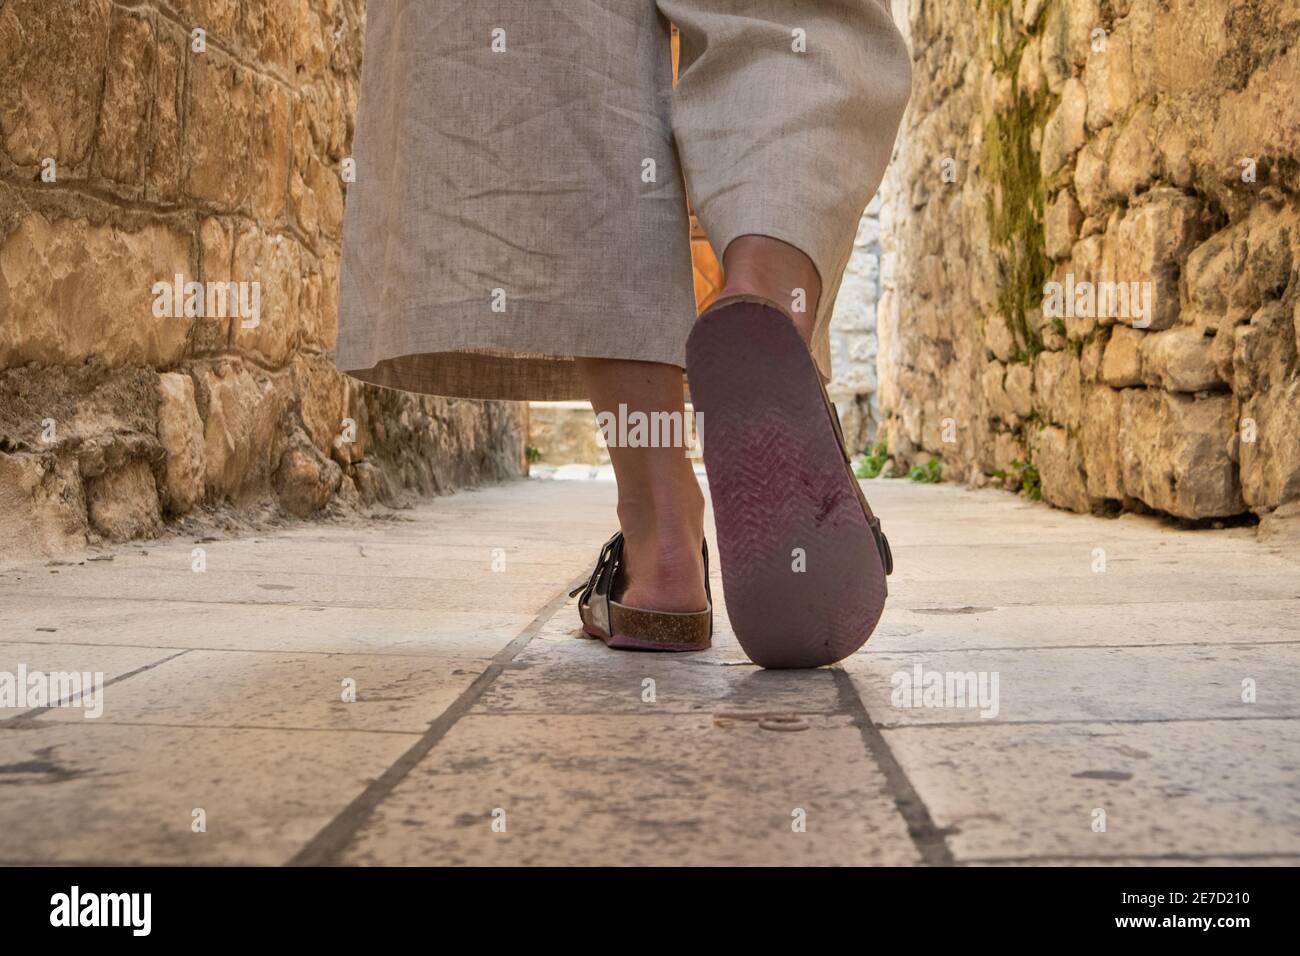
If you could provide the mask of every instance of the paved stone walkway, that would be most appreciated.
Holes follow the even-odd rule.
[[[61,562],[0,565],[0,672],[104,671],[103,716],[90,720],[78,708],[0,710],[0,863],[722,864],[1229,861],[1297,863],[1300,851],[1300,563],[1255,542],[1250,529],[1180,533],[1149,519],[1102,520],[1066,514],[1001,493],[882,480],[869,485],[898,557],[891,602],[874,640],[844,665],[814,672],[762,672],[745,661],[719,608],[720,633],[710,653],[673,657],[612,652],[579,636],[566,588],[582,577],[610,530],[614,490],[608,481],[527,481],[437,500],[394,518],[353,525],[309,525],[254,539],[152,542]],[[985,696],[972,707],[925,684],[968,672]]]

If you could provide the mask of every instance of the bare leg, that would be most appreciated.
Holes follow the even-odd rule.
[[[810,258],[797,248],[779,240],[762,235],[744,235],[733,240],[724,252],[723,263],[725,285],[718,297],[740,294],[755,295],[774,301],[793,314],[795,325],[806,345],[811,342],[821,289],[821,282],[816,268]]]
[[[623,603],[647,609],[670,611],[697,611],[706,607],[701,556],[704,498],[683,448],[609,447],[618,486],[618,518],[626,540]],[[719,295],[748,294],[772,300],[790,311],[805,345],[811,340],[821,286],[817,271],[810,259],[797,248],[770,237],[747,234],[730,243],[724,255],[725,286]],[[627,412],[667,412],[684,415],[681,369],[673,365],[613,359],[578,359],[578,369],[596,413],[619,414],[620,403]]]
[[[618,519],[625,538],[624,591],[619,601],[630,606],[659,611],[700,611],[706,607],[702,557],[704,498],[683,447],[614,447],[611,442],[610,454],[618,486]],[[578,359],[578,368],[596,413],[608,412],[618,416],[620,403],[626,406],[626,413],[673,412],[685,416],[682,369],[668,364],[609,359]]]

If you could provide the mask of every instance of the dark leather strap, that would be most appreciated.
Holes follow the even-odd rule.
[[[621,569],[623,548],[625,543],[623,534],[620,530],[612,536],[603,547],[587,583],[583,586],[571,590],[568,595],[571,599],[581,593],[579,605],[590,604],[593,597],[609,601],[615,588],[616,576]],[[711,608],[712,601],[709,580],[709,557],[707,539],[702,543],[702,551],[706,597]]]
[[[892,551],[881,527],[879,518],[875,516],[858,482],[847,447],[837,408],[822,384],[822,393],[839,447],[877,546],[886,576],[892,574],[893,566]]]

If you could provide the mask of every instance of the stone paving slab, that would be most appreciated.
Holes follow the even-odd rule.
[[[127,600],[206,601],[224,603],[236,602],[253,605],[318,604],[340,607],[422,609],[435,616],[440,611],[473,611],[489,601],[494,607],[517,611],[533,610],[554,594],[556,580],[517,577],[511,584],[487,568],[467,580],[440,580],[432,569],[428,574],[403,577],[308,573],[223,571],[210,569],[203,573],[180,571],[169,573],[101,573],[76,581],[49,581],[38,576],[5,584],[15,596],[56,601],[70,592],[79,596]]]
[[[1154,603],[1095,605],[944,606],[912,609],[889,605],[875,634],[859,654],[963,648],[1002,648],[1072,646],[1211,645],[1299,641],[1300,600],[1239,601],[1207,600],[1182,604]]]
[[[111,723],[245,728],[269,728],[421,733],[485,670],[485,661],[387,655],[313,655],[191,650],[127,682],[106,689],[102,721]],[[49,720],[78,720],[75,710],[50,712]]]
[[[909,864],[918,857],[879,773],[863,756],[861,733],[846,717],[814,717],[804,731],[769,731],[750,720],[716,722],[710,715],[653,716],[467,716],[383,803],[342,859],[346,863],[517,865],[684,865]],[[494,811],[504,811],[505,833],[493,832]],[[792,831],[798,810],[806,817],[806,832]]]
[[[28,643],[13,641],[0,643],[0,674],[12,676],[15,707],[7,706],[8,700],[0,697],[0,721],[15,720],[32,711],[30,691],[18,689],[18,678],[25,675],[29,679],[37,674],[47,676],[53,673],[89,675],[92,688],[84,704],[78,691],[86,681],[69,685],[54,684],[53,693],[61,694],[57,700],[51,700],[49,689],[38,701],[69,706],[67,713],[77,720],[86,719],[87,707],[98,713],[107,710],[107,698],[114,692],[109,684],[142,669],[156,667],[181,652],[173,649],[130,647],[94,647],[46,643]],[[102,695],[93,686],[96,674],[101,675],[102,685],[106,689]],[[62,691],[65,687],[73,689],[65,701]],[[48,688],[48,681],[39,681]]]
[[[1154,721],[1205,718],[1225,719],[1300,718],[1300,644],[1183,647],[928,651],[905,654],[857,654],[844,664],[875,723],[882,727],[970,722],[983,725],[1019,721]],[[952,680],[962,695],[956,707],[938,691],[948,674],[973,676]],[[1253,682],[1253,702],[1243,702],[1244,680]],[[928,702],[923,689],[928,675],[938,675],[930,682],[935,689]]]
[[[75,642],[81,644],[231,650],[262,652],[399,654],[468,658],[491,658],[511,641],[531,620],[534,612],[505,611],[489,603],[477,611],[458,611],[393,608],[362,608],[296,604],[256,605],[221,602],[198,602],[62,597],[57,600],[9,597],[5,604],[6,630],[0,634],[0,647],[6,640],[56,644]]]
[[[350,798],[409,748],[415,736],[395,733],[295,731],[122,726],[103,721],[85,721],[79,724],[43,722],[29,729],[0,728],[0,863],[72,862],[95,863],[203,863],[272,865],[284,862],[347,804]],[[206,812],[206,832],[193,832],[195,808]]]
[[[884,738],[928,807],[958,861],[1060,857],[1085,862],[1097,856],[1129,857],[1176,854],[1187,856],[1300,855],[1300,806],[1296,785],[1300,769],[1300,722],[1293,720],[1227,720],[1162,723],[1029,724],[916,726],[883,731]],[[1093,832],[1097,809],[1105,812],[1105,832]]]
[[[631,661],[612,663],[609,650],[599,641],[576,638],[562,643],[535,641],[510,664],[484,694],[475,712],[489,713],[608,714],[721,713],[828,714],[843,711],[844,705],[832,671],[825,669],[810,673],[768,671],[752,666],[723,666],[700,655],[635,654]],[[570,605],[558,613],[577,617]]]

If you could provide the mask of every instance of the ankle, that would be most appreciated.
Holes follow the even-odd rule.
[[[637,499],[620,499],[617,509],[620,526],[626,537],[640,545],[653,541],[659,550],[672,553],[688,545],[698,551],[703,535],[705,501],[698,484],[692,481],[690,485],[668,494]]]

